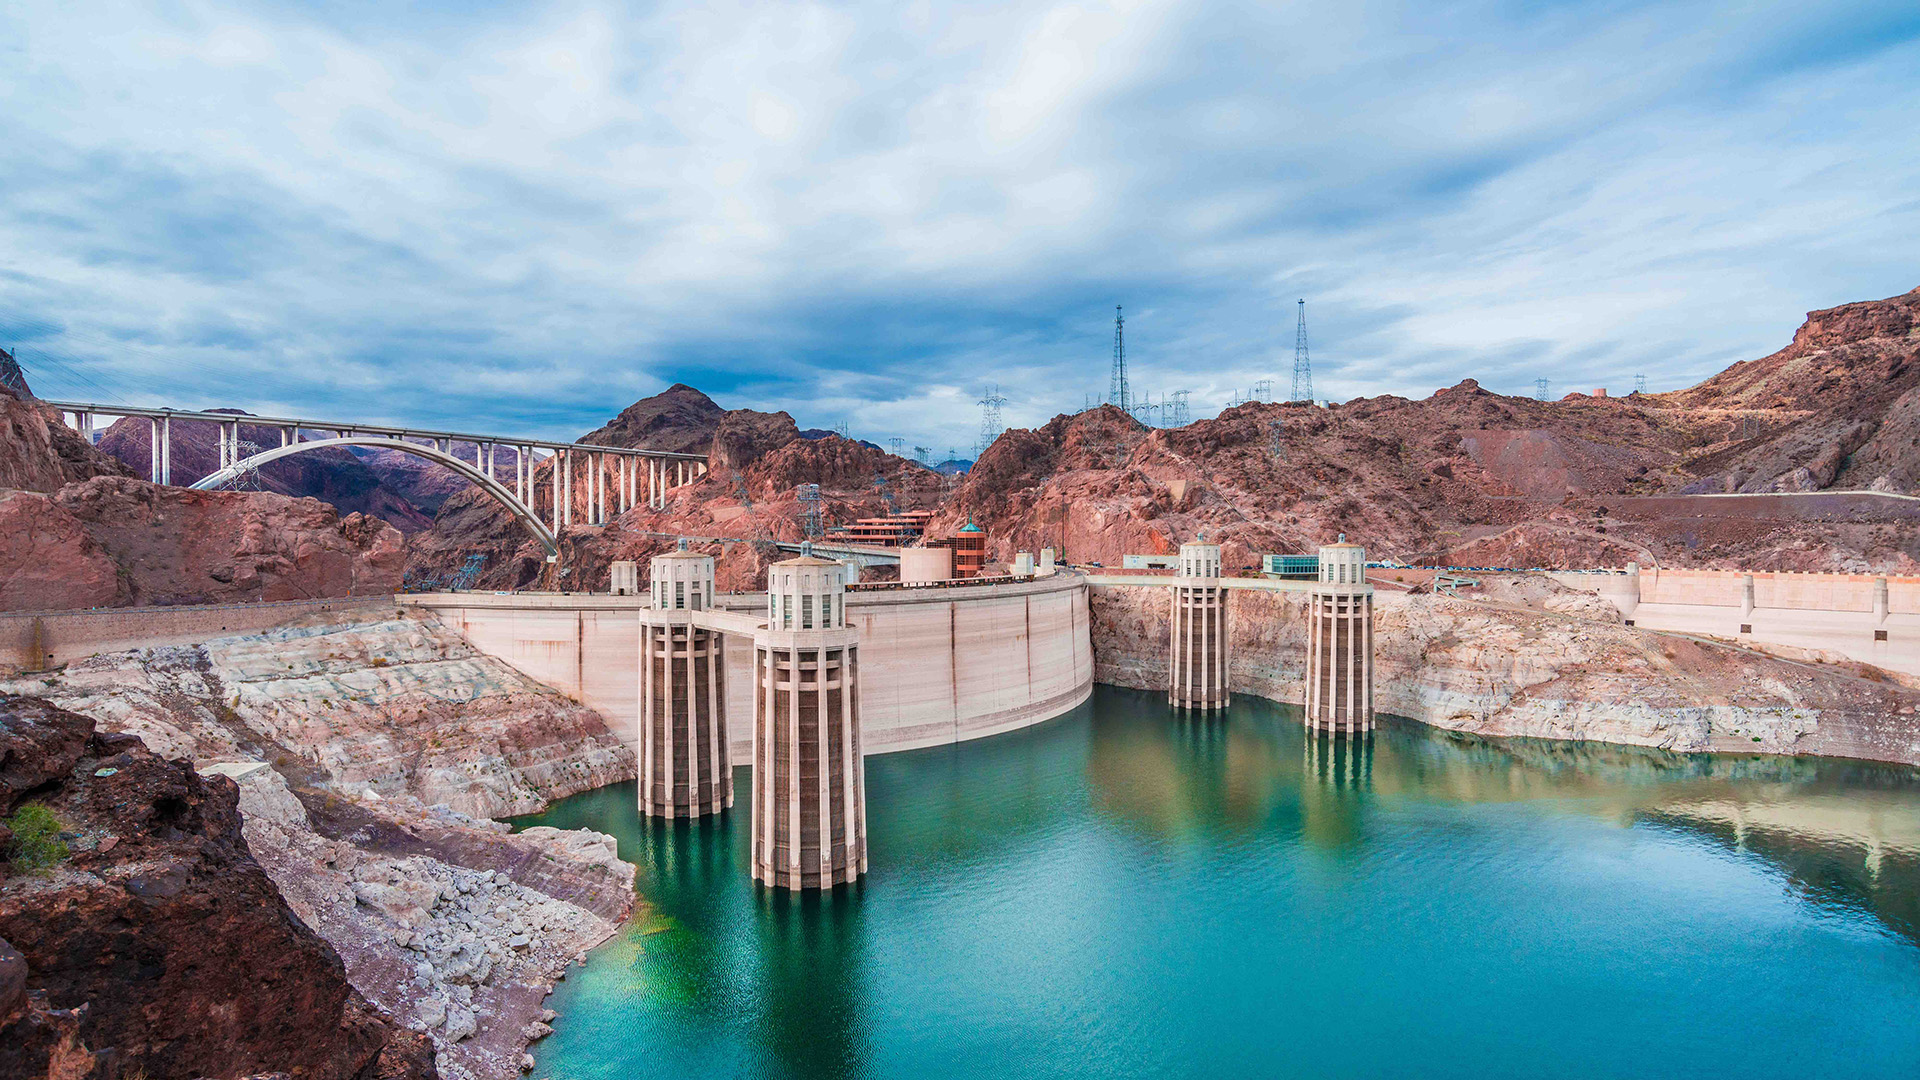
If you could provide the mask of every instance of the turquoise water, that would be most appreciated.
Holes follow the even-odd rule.
[[[1295,710],[1241,697],[1225,720],[1178,719],[1155,695],[1102,688],[1087,706],[1039,728],[973,743],[867,759],[872,872],[860,885],[801,899],[755,887],[747,875],[747,773],[736,777],[742,801],[724,822],[657,824],[637,817],[632,783],[581,794],[517,825],[587,826],[616,835],[651,906],[571,974],[552,998],[557,1032],[536,1046],[537,1076],[561,1080],[736,1077],[1901,1077],[1920,1077],[1920,782],[1915,770],[1836,761],[1690,756],[1589,744],[1481,740],[1394,722],[1359,748],[1305,738]]]

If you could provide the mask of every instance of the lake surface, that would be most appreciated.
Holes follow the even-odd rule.
[[[638,817],[632,783],[575,796],[515,825],[585,826],[616,835],[649,905],[554,993],[557,1032],[535,1046],[536,1076],[564,1080],[737,1077],[1865,1077],[1920,1077],[1920,773],[1855,762],[1671,754],[1609,745],[1483,740],[1396,721],[1360,744],[1306,737],[1296,709],[1241,697],[1225,718],[1181,718],[1156,694],[1101,688],[1086,706],[1038,728],[968,744],[867,758],[871,872],[860,885],[798,898],[756,886],[747,874],[748,770],[737,773],[738,805],[721,822],[657,824]]]

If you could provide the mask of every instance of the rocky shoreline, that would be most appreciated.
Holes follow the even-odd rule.
[[[544,1000],[570,964],[613,934],[632,912],[634,867],[618,859],[612,837],[584,830],[531,829],[518,833],[490,817],[535,812],[553,799],[632,777],[634,760],[598,715],[479,652],[435,621],[395,614],[346,625],[323,616],[262,633],[92,657],[59,671],[0,683],[0,693],[32,694],[97,720],[102,731],[236,784],[240,829],[246,847],[292,915],[336,952],[353,991],[399,1027],[429,1039],[439,1075],[469,1080],[508,1080],[533,1066],[526,1047],[552,1029]]]
[[[1920,694],[1889,673],[1858,663],[1810,663],[1688,637],[1628,627],[1589,596],[1553,587],[1533,605],[1384,592],[1376,596],[1376,708],[1442,728],[1488,735],[1610,742],[1680,751],[1826,755],[1920,765]],[[1230,602],[1231,676],[1234,690],[1296,705],[1306,671],[1306,594],[1236,590]],[[1091,609],[1097,682],[1155,690],[1165,682],[1166,594],[1156,587],[1105,587],[1095,590]]]

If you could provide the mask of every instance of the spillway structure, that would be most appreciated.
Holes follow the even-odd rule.
[[[713,557],[688,551],[683,543],[680,549],[651,559],[651,605],[640,613],[639,809],[646,817],[693,818],[720,813],[733,805],[733,789],[726,715],[724,635],[698,623],[714,598],[715,569]]]
[[[1229,651],[1226,590],[1221,583],[1222,551],[1218,544],[1195,542],[1181,545],[1175,581],[1171,593],[1169,668],[1169,703],[1178,709],[1219,710],[1227,708],[1230,692],[1228,671]]]
[[[867,871],[867,829],[861,737],[858,633],[845,619],[846,566],[804,553],[769,567],[767,621],[754,638],[754,718],[751,864],[754,880],[769,886],[794,890],[826,889],[855,881]]]
[[[1319,548],[1319,576],[1310,593],[1305,724],[1310,731],[1354,734],[1373,730],[1373,587],[1366,582],[1364,547],[1346,542],[1344,533],[1336,543]]]

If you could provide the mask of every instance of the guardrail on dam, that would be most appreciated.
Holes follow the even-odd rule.
[[[1060,715],[1087,700],[1093,689],[1093,669],[1087,578],[1064,572],[1023,581],[953,587],[846,593],[844,615],[860,636],[863,750],[877,753],[953,743],[1026,727]],[[637,743],[639,718],[639,611],[649,603],[647,595],[462,593],[403,595],[402,604],[430,611],[462,632],[475,646],[601,712],[624,741]],[[751,762],[752,697],[743,693],[728,695],[725,705],[733,763]],[[725,633],[725,675],[734,686],[753,686],[754,647],[751,633]],[[765,593],[718,595],[711,615],[735,617],[748,629],[766,611]]]

